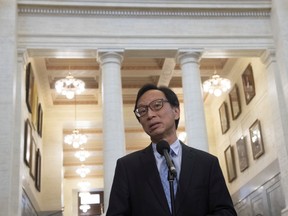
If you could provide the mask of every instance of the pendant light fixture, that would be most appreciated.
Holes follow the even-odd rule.
[[[77,120],[76,115],[76,96],[75,99],[75,128],[72,132],[72,133],[65,136],[64,138],[64,142],[69,145],[71,145],[75,148],[79,148],[83,143],[84,145],[87,141],[87,136],[83,134],[81,134],[79,129],[77,129],[76,120]]]
[[[79,79],[74,78],[71,73],[70,70],[70,65],[69,67],[69,73],[65,78],[57,80],[55,83],[55,88],[57,93],[63,95],[65,95],[67,99],[73,99],[76,94],[81,94],[85,89],[85,82]]]
[[[86,175],[90,173],[90,169],[87,167],[84,166],[86,165],[82,165],[80,168],[77,168],[76,173],[80,175],[81,178],[85,178],[86,176]]]
[[[204,92],[207,92],[214,95],[218,97],[222,95],[222,93],[228,91],[231,87],[231,83],[229,79],[223,78],[219,76],[216,72],[216,70],[215,68],[214,74],[211,78],[205,81],[204,80],[203,87]]]
[[[86,160],[90,155],[89,152],[84,150],[84,148],[81,148],[81,150],[76,152],[75,155],[76,159],[77,158],[82,162]]]

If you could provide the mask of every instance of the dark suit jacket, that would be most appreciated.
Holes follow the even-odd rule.
[[[133,153],[118,159],[116,167],[115,174],[111,191],[109,204],[106,216],[167,216],[171,215],[165,196],[153,152],[152,145],[150,145],[144,149]],[[195,216],[218,215],[228,216],[237,215],[235,211],[217,158],[207,153],[187,146],[181,143],[182,149],[182,155],[181,170],[175,202],[176,216]]]

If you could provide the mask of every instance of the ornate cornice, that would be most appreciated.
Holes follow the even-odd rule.
[[[203,8],[187,8],[189,9],[181,8],[126,8],[92,7],[58,6],[48,6],[22,5],[18,5],[18,15],[53,15],[76,16],[105,16],[128,17],[134,16],[151,17],[270,17],[270,8],[242,8],[238,9],[234,8],[213,8],[209,9]]]

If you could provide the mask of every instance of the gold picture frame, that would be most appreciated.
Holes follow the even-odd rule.
[[[35,186],[36,188],[40,193],[41,189],[41,153],[39,148],[38,147],[36,154],[36,160],[35,175]]]
[[[252,99],[253,99],[256,94],[254,78],[253,71],[251,64],[250,63],[244,71],[242,75],[242,80],[244,92],[246,104],[248,105]]]
[[[241,172],[242,172],[248,168],[249,166],[248,156],[247,152],[246,143],[246,137],[242,136],[241,138],[237,140],[236,145],[238,154],[239,166]]]
[[[230,144],[225,150],[224,152],[226,165],[228,178],[228,181],[231,182],[236,179],[237,175],[236,173],[235,164],[233,148]]]
[[[27,118],[25,122],[24,131],[24,162],[29,168],[30,166],[30,158],[31,156],[30,151],[32,139],[32,129],[29,119]]]
[[[241,113],[241,104],[240,99],[238,86],[235,84],[229,93],[229,99],[231,111],[231,115],[233,120],[237,119]]]
[[[27,108],[30,113],[32,113],[32,107],[33,93],[34,81],[34,77],[32,69],[31,63],[29,62],[26,67],[26,76],[25,81],[26,97],[25,97]]]
[[[258,119],[250,126],[249,131],[250,136],[252,151],[254,160],[257,159],[264,154],[265,150],[264,151],[264,146],[262,137],[261,126],[260,122]]]
[[[42,137],[43,120],[43,112],[41,103],[38,104],[37,115],[37,132],[40,137]]]
[[[228,107],[226,102],[223,102],[220,107],[219,109],[219,113],[221,128],[222,134],[224,134],[229,130],[230,126],[228,112]]]
[[[35,180],[36,164],[36,143],[34,138],[32,136],[32,140],[30,148],[30,162],[29,160],[30,168],[30,172],[29,172],[31,177],[32,177],[33,180]]]

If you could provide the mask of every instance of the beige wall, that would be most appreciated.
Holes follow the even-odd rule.
[[[207,121],[209,137],[215,137],[215,139],[210,138],[208,143],[217,143],[215,152],[219,159],[230,191],[233,194],[246,184],[258,174],[262,171],[277,158],[277,141],[274,133],[273,122],[275,118],[279,120],[279,112],[274,108],[278,106],[274,99],[275,86],[272,85],[268,79],[268,73],[265,65],[262,63],[260,58],[241,58],[243,59],[238,59],[230,70],[232,71],[231,77],[233,81],[232,85],[236,84],[238,85],[241,102],[242,111],[240,115],[236,120],[232,120],[228,93],[223,95],[218,99],[209,104],[209,110],[206,106],[206,112],[209,112],[209,116],[213,116],[212,121],[208,122]],[[260,120],[263,138],[265,153],[255,161],[253,158],[249,132],[249,128],[256,119]],[[256,96],[246,105],[243,88],[242,80],[241,76],[248,64],[252,65],[256,90]],[[226,164],[224,154],[225,149],[230,145],[233,146],[234,150],[235,162],[237,177],[234,181],[228,184]],[[249,167],[242,172],[240,171],[236,143],[241,136],[245,136],[247,141],[246,145],[249,163]],[[218,110],[220,106],[224,101],[227,103],[230,123],[230,129],[224,134],[222,134],[221,129]],[[263,184],[265,181],[263,178]]]

